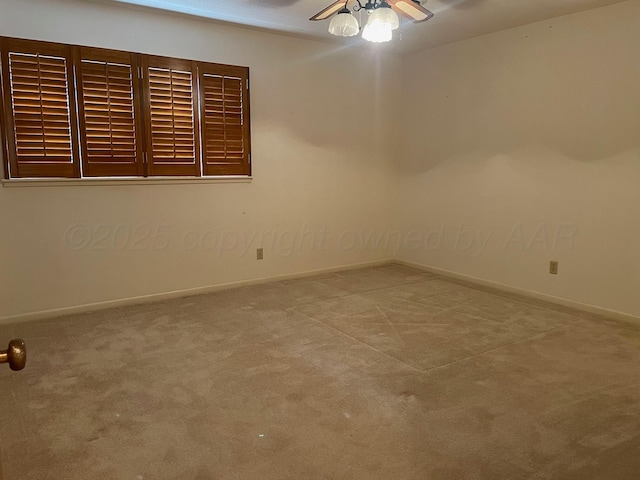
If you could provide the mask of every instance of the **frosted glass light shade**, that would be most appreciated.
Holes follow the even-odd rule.
[[[336,36],[349,37],[357,35],[359,31],[359,25],[357,19],[347,10],[346,12],[343,10],[333,17],[329,26],[329,33]]]
[[[376,43],[379,43],[391,41],[392,37],[392,28],[387,24],[379,22],[371,23],[369,21],[363,30],[362,36],[365,40]]]
[[[387,25],[393,30],[398,29],[400,24],[398,15],[389,7],[380,7],[374,10],[370,15],[369,19],[368,24],[373,23],[377,23],[379,22]]]

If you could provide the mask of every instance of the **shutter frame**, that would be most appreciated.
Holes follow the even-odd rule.
[[[74,93],[76,89],[74,75],[73,46],[46,42],[0,37],[0,48],[2,55],[2,79],[4,120],[2,126],[5,143],[4,148],[5,178],[80,178],[76,106]],[[11,84],[10,53],[29,55],[44,55],[64,59],[65,67],[68,116],[70,161],[50,162],[21,161],[17,153],[15,116]]]
[[[83,167],[83,176],[90,177],[145,176],[145,167],[143,157],[145,143],[144,138],[144,126],[141,102],[141,84],[139,74],[139,55],[134,53],[89,47],[76,47],[75,52],[75,66],[77,75],[78,113],[81,136],[80,146],[82,151]],[[120,64],[129,66],[131,71],[131,84],[132,104],[134,119],[133,123],[135,148],[135,155],[130,162],[123,162],[107,161],[92,160],[89,150],[88,129],[86,119],[84,73],[83,61],[91,61]]]
[[[0,116],[0,133],[2,144],[3,166],[3,175],[5,179],[10,179],[10,162],[9,133],[10,131],[7,117],[8,113],[5,83],[6,71],[4,59],[5,57],[5,39],[0,36],[0,91],[1,95],[0,102],[2,106],[2,113]]]
[[[200,141],[199,106],[197,62],[189,60],[184,60],[162,57],[145,55],[142,59],[142,63],[144,86],[144,106],[145,122],[147,172],[148,176],[201,176]],[[193,163],[181,163],[177,162],[173,165],[161,162],[154,151],[152,99],[150,69],[174,70],[191,74],[191,94],[192,106],[194,153]]]
[[[201,110],[201,124],[203,151],[202,149],[204,175],[214,176],[237,175],[251,175],[250,103],[249,85],[249,68],[245,67],[206,63],[198,63]],[[212,141],[212,130],[207,123],[207,94],[208,76],[222,77],[223,81],[228,78],[239,79],[240,84],[242,116],[243,120],[242,127],[242,134],[243,156],[240,162],[223,160],[218,157],[214,158],[209,156],[208,147]],[[224,129],[225,133],[230,126],[223,120]],[[227,147],[225,140],[224,152],[226,157]],[[223,103],[225,98],[223,93]]]

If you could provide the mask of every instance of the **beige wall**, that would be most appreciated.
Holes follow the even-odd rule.
[[[549,295],[640,316],[640,55],[640,2],[631,1],[427,50],[405,58],[403,77],[412,81],[405,93],[402,120],[409,130],[398,182],[398,223],[406,234],[414,235],[397,254],[401,259]],[[559,260],[559,276],[548,275],[549,260]]]
[[[0,0],[0,35],[76,43],[251,66],[254,182],[241,184],[137,185],[73,187],[0,188],[0,319],[42,311],[379,260],[396,255],[400,259],[616,311],[640,315],[640,140],[640,65],[636,48],[640,43],[639,2],[628,2],[448,45],[401,58],[347,50],[325,44],[118,6],[75,0]],[[560,276],[547,274],[550,259],[560,261]],[[403,126],[406,136],[378,135]],[[265,261],[255,261],[256,247],[265,247]],[[385,247],[396,242],[401,246],[396,253]]]
[[[391,57],[377,58],[325,44],[119,6],[75,0],[0,0],[0,35],[66,42],[250,66],[254,182],[242,184],[141,185],[70,187],[0,188],[0,318],[74,306],[385,259],[391,255],[381,247],[358,248],[351,233],[384,229],[390,222],[389,192],[391,147],[379,132],[393,128],[397,98],[397,60]],[[255,248],[265,247],[265,261],[255,261]]]

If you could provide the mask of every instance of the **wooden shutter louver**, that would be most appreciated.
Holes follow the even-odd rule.
[[[192,176],[200,176],[198,121],[195,90],[196,70],[195,62],[174,60],[152,57],[145,60],[144,67],[148,91],[146,112],[148,116],[148,175],[173,176],[185,175]]]
[[[2,46],[4,80],[5,110],[10,171],[11,177],[79,177],[75,112],[73,98],[69,93],[74,91],[73,82],[71,48],[62,45],[4,39]]]
[[[250,152],[249,129],[248,119],[249,111],[247,88],[248,78],[248,69],[239,67],[200,65],[200,83],[202,108],[203,152],[204,175],[250,175],[249,156]]]
[[[138,70],[136,55],[122,52],[103,51],[99,49],[80,48],[77,62],[80,118],[83,159],[83,172],[85,176],[137,176],[144,175],[140,121],[140,114],[137,99],[139,95]]]

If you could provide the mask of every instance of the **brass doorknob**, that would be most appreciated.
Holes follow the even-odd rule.
[[[21,339],[14,339],[9,342],[8,349],[0,352],[0,363],[9,363],[11,370],[17,371],[21,370],[25,367],[27,354],[26,353],[26,347],[25,342]]]

